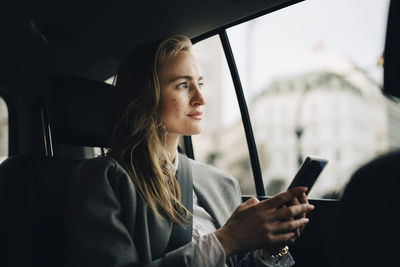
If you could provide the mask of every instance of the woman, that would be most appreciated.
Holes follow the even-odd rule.
[[[75,171],[67,204],[66,222],[71,248],[70,266],[222,266],[226,264],[230,266],[292,266],[293,261],[285,245],[299,235],[300,230],[309,220],[303,215],[314,208],[307,201],[304,194],[306,188],[295,188],[260,203],[255,197],[241,204],[241,196],[237,181],[228,174],[209,166],[190,160],[177,152],[179,135],[199,134],[201,130],[202,110],[206,102],[202,91],[203,79],[198,63],[192,53],[190,40],[184,36],[174,36],[139,46],[127,57],[118,70],[110,114],[113,127],[113,136],[108,156],[84,161]],[[283,205],[291,201],[293,205],[287,207]]]

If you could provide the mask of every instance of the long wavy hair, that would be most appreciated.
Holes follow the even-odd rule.
[[[112,137],[108,155],[118,161],[127,172],[141,195],[158,217],[161,212],[174,223],[183,223],[190,213],[180,202],[181,192],[174,174],[170,168],[171,164],[164,143],[166,131],[161,121],[159,109],[161,91],[158,72],[163,65],[174,57],[181,51],[187,51],[193,45],[188,37],[181,35],[176,35],[140,45],[133,50],[125,59],[119,67],[114,83],[115,87],[111,101],[110,118],[109,123],[112,129]]]

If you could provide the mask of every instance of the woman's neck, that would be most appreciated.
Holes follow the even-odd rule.
[[[164,145],[166,149],[168,152],[170,161],[173,163],[177,155],[177,150],[179,138],[179,135],[177,134],[171,134],[167,133]]]

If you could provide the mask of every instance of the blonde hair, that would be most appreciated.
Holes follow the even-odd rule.
[[[138,46],[122,63],[117,73],[111,108],[112,134],[111,146],[108,155],[118,161],[127,172],[138,190],[155,214],[160,215],[160,211],[174,223],[183,223],[190,213],[180,202],[181,192],[174,174],[170,168],[170,164],[167,152],[163,144],[163,139],[166,133],[161,121],[159,112],[160,94],[160,84],[158,74],[159,69],[181,51],[188,51],[192,45],[188,37],[181,35],[176,35]]]

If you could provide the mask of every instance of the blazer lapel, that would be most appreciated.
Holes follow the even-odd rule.
[[[178,154],[179,160],[178,170],[176,174],[178,183],[181,190],[181,201],[182,203],[190,213],[193,213],[193,184],[192,171],[190,163],[186,157],[182,154]],[[190,223],[181,225],[179,224],[173,224],[171,235],[169,243],[167,247],[167,252],[173,250],[186,244],[190,242],[192,238],[192,221],[193,219],[191,215],[188,219]]]
[[[199,202],[199,203],[210,215],[214,220],[216,225],[215,225],[217,229],[221,227],[225,220],[224,216],[218,212],[218,208],[217,203],[212,200],[217,199],[210,192],[204,184],[198,183],[194,183],[193,186],[195,192],[198,198]]]

